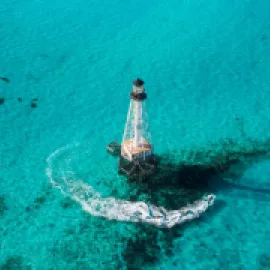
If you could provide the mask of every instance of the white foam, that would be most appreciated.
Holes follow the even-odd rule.
[[[160,227],[165,227],[170,228],[177,224],[180,224],[199,217],[210,206],[214,203],[215,195],[213,194],[208,195],[197,201],[183,208],[176,210],[167,210],[164,208],[142,202],[144,201],[133,202],[125,200],[121,200],[111,197],[103,198],[100,193],[99,193],[80,179],[76,179],[76,174],[71,168],[64,168],[68,162],[57,166],[56,164],[59,160],[57,159],[59,155],[72,148],[78,146],[78,143],[74,143],[58,149],[46,159],[48,166],[46,170],[46,173],[52,185],[61,190],[61,192],[80,204],[83,210],[92,215],[115,220],[130,222],[145,222]],[[71,157],[64,161],[70,161]]]

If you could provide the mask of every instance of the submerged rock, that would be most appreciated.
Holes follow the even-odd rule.
[[[13,256],[6,259],[5,263],[1,264],[0,267],[1,270],[31,270],[31,267],[28,265],[24,265],[23,262],[23,258],[20,256]]]
[[[10,81],[8,78],[4,77],[0,77],[0,80],[5,81],[3,82],[9,83]]]

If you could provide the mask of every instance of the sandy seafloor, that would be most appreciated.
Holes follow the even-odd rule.
[[[0,80],[0,97],[6,98],[0,107],[0,269],[219,269],[270,269],[270,160],[265,156],[258,156],[257,149],[270,150],[270,2],[266,0],[229,0],[111,1],[78,1],[0,0],[0,77],[6,77],[10,81]],[[63,153],[55,157],[52,170],[56,174],[71,161],[74,174],[72,181],[82,181],[96,190],[105,197],[127,198],[135,187],[117,175],[117,160],[106,153],[106,144],[114,140],[121,141],[129,103],[129,93],[134,79],[138,76],[144,78],[148,97],[147,104],[150,128],[156,153],[178,161],[182,159],[180,150],[204,149],[204,156],[214,148],[222,154],[227,151],[223,141],[234,142],[234,146],[229,155],[237,155],[240,161],[224,178],[220,177],[205,189],[216,194],[216,202],[201,218],[170,229],[161,229],[141,223],[123,222],[92,216],[50,184],[46,171],[49,165],[45,160],[59,148],[69,145]],[[30,106],[32,98],[38,98],[36,109]],[[249,157],[247,161],[242,150],[249,147]],[[75,147],[73,142],[80,142],[80,147]]]

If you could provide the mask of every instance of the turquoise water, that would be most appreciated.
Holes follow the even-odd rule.
[[[9,79],[0,79],[0,139],[0,170],[0,269],[270,269],[270,179],[270,160],[267,154],[270,148],[270,2],[265,0],[152,1],[73,1],[1,0],[0,5],[0,77]],[[179,206],[168,197],[184,194],[184,201],[198,198],[205,193],[215,193],[217,202],[198,219],[169,229],[161,229],[147,224],[110,220],[92,215],[78,203],[52,185],[48,175],[48,168],[52,170],[54,180],[59,182],[59,172],[68,181],[80,182],[92,187],[106,198],[110,196],[119,199],[148,200],[147,193],[142,192],[136,195],[137,187],[117,175],[117,159],[106,154],[106,145],[112,141],[121,141],[129,103],[129,93],[134,79],[139,76],[144,79],[149,98],[147,104],[150,128],[156,153],[166,159],[173,166],[183,162],[193,166],[197,157],[201,164],[209,164],[209,156],[226,163],[231,156],[238,160],[221,174],[198,178],[204,182],[196,188],[181,184],[187,181],[184,174],[179,177],[179,190],[171,190],[165,186],[157,194],[153,203],[175,209]],[[47,159],[53,155],[52,165]],[[168,184],[173,176],[167,175]],[[193,151],[201,153],[194,157]],[[169,193],[163,198],[161,192]]]

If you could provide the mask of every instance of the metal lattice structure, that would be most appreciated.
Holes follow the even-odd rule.
[[[130,175],[136,173],[141,174],[141,173],[145,174],[149,171],[153,171],[155,161],[153,151],[153,145],[151,139],[151,135],[149,129],[148,122],[148,118],[145,101],[147,97],[145,90],[143,86],[144,82],[140,79],[138,79],[133,82],[133,88],[130,94],[130,104],[126,123],[123,137],[121,145],[121,152],[119,165],[120,169],[126,174]]]
[[[125,157],[129,160],[132,160],[134,156],[138,156],[140,153],[145,155],[140,156],[144,159],[146,158],[144,156],[149,154],[153,152],[153,147],[151,139],[151,135],[149,130],[148,119],[148,114],[147,114],[145,101],[142,101],[141,104],[142,115],[138,121],[138,125],[140,125],[139,130],[140,131],[136,130],[136,122],[135,118],[137,107],[134,103],[139,101],[131,100],[128,113],[127,120],[125,127],[123,138],[122,140],[121,155]]]

